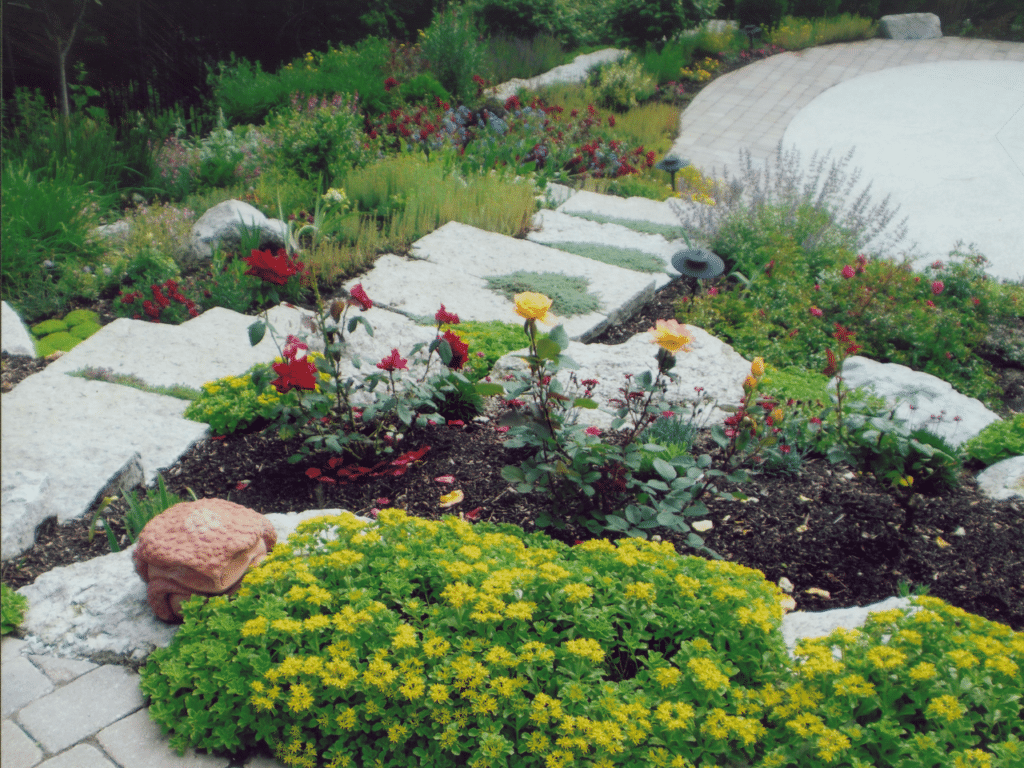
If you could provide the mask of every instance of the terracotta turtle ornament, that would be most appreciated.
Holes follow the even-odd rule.
[[[241,505],[221,499],[203,499],[174,505],[149,521],[140,534],[133,556],[136,571],[148,585],[147,599],[155,614],[166,622],[182,621],[181,607],[193,594],[212,595],[229,594],[238,589],[247,570],[263,560],[276,543],[276,531],[263,515]]]

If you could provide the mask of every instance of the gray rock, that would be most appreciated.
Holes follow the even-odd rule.
[[[701,425],[724,418],[726,413],[713,406],[717,404],[739,405],[743,397],[742,382],[750,371],[750,363],[729,346],[698,327],[687,326],[694,338],[690,352],[676,355],[676,365],[672,372],[678,378],[668,383],[665,398],[671,408],[682,414],[696,410],[695,419]],[[607,400],[620,396],[619,387],[625,385],[625,374],[639,375],[646,370],[654,374],[658,368],[655,357],[658,347],[651,343],[651,334],[641,333],[618,345],[587,344],[572,341],[564,354],[579,365],[575,373],[578,380],[594,378],[599,382],[591,397],[599,403],[599,410],[581,409],[578,423],[608,429],[614,418],[614,409]],[[491,372],[491,378],[496,381],[513,372],[526,370],[525,364],[518,356],[526,353],[523,349],[500,358]],[[567,383],[570,371],[559,373],[559,380]],[[704,388],[698,394],[696,387]]]
[[[257,209],[247,203],[236,200],[227,200],[206,211],[193,226],[190,258],[201,261],[210,259],[215,247],[230,248],[240,246],[242,228],[260,231],[260,248],[283,249],[288,241],[288,229],[285,223],[276,219],[269,219]],[[294,249],[295,243],[288,244]]]
[[[573,62],[555,68],[547,72],[529,79],[513,79],[493,88],[488,94],[503,101],[516,93],[519,89],[535,90],[548,85],[563,82],[580,82],[585,81],[590,70],[600,64],[619,60],[629,52],[624,50],[610,48],[576,56]]]
[[[847,386],[870,388],[895,408],[896,417],[906,420],[911,429],[925,428],[940,436],[952,446],[957,447],[976,435],[985,427],[1000,418],[978,400],[958,393],[949,383],[929,374],[915,371],[905,366],[891,363],[880,363],[865,357],[855,356],[844,361],[843,376]],[[829,385],[835,387],[835,379]]]
[[[827,636],[837,628],[855,629],[864,625],[869,614],[886,610],[910,608],[913,604],[909,598],[893,597],[872,605],[819,612],[792,612],[783,617],[782,634],[787,647],[792,655],[798,640]]]
[[[2,351],[12,355],[23,355],[35,358],[36,354],[33,337],[17,313],[7,302],[3,300],[0,304],[0,347]]]
[[[997,500],[1004,500],[1012,498],[1024,498],[1024,456],[1015,456],[993,464],[977,475],[978,488],[988,497]]]
[[[651,223],[676,230],[681,234],[682,228],[679,218],[667,202],[662,202],[640,197],[631,197],[626,199],[585,191],[579,191],[556,209],[561,213],[573,215],[582,215],[589,214],[623,220],[632,220]]]
[[[165,624],[153,614],[147,601],[145,584],[135,571],[130,549],[53,570],[40,576],[34,583],[17,591],[30,601],[22,628],[27,652],[68,658],[89,659],[102,663],[114,660],[142,661],[154,648],[167,646],[178,626]],[[275,528],[280,542],[285,541],[302,521],[323,515],[338,514],[343,510],[331,509],[265,515]]]
[[[93,229],[92,232],[97,237],[108,240],[122,240],[126,239],[130,231],[130,226],[128,220],[122,219],[114,223],[105,225],[101,225]]]
[[[942,38],[941,24],[939,17],[932,13],[909,13],[883,16],[879,22],[879,37],[897,40],[916,40]]]

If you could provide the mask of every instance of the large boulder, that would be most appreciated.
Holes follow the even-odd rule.
[[[860,356],[853,356],[844,361],[842,372],[845,384],[852,388],[864,387],[872,390],[894,408],[897,417],[906,421],[911,429],[925,428],[941,437],[953,447],[957,447],[1000,418],[978,400],[957,392],[948,382],[926,373],[915,371],[903,365],[879,362]],[[835,387],[835,379],[829,385]]]
[[[288,246],[294,249],[295,243],[288,243],[288,228],[285,222],[275,219],[269,219],[261,212],[247,203],[236,200],[227,200],[207,210],[193,226],[190,248],[190,258],[200,261],[209,260],[215,247],[231,249],[240,247],[242,230],[258,230],[260,234],[260,248],[276,250]]]
[[[942,34],[940,20],[938,16],[932,13],[908,13],[882,16],[879,23],[879,37],[897,40],[915,40],[941,38]]]
[[[693,339],[688,351],[676,354],[676,364],[671,372],[677,378],[668,382],[664,397],[672,409],[683,414],[696,409],[695,419],[702,425],[725,418],[725,413],[713,406],[717,404],[739,405],[744,397],[742,382],[750,372],[750,363],[730,346],[697,327],[685,326]],[[599,403],[599,410],[581,409],[579,423],[608,429],[614,418],[614,407],[609,404],[609,399],[621,397],[619,388],[625,385],[627,374],[635,376],[646,370],[655,373],[657,369],[656,354],[658,349],[649,333],[641,333],[618,345],[570,343],[564,354],[578,364],[578,370],[560,372],[559,379],[566,383],[571,372],[575,373],[577,380],[598,379],[591,398]],[[497,381],[514,372],[527,370],[525,364],[520,358],[527,350],[520,350],[500,358],[492,369],[491,379]]]
[[[2,351],[12,355],[22,355],[36,358],[35,348],[33,338],[18,314],[5,300],[4,302],[0,302],[0,347]]]

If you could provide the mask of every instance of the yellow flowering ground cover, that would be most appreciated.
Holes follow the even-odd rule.
[[[634,539],[589,541],[573,548],[512,526],[472,525],[453,516],[431,522],[388,508],[373,527],[349,514],[310,520],[248,575],[236,596],[189,601],[184,625],[169,648],[154,651],[141,676],[151,715],[170,734],[173,747],[235,752],[261,742],[288,766],[562,766],[688,768],[744,764],[754,766],[1012,766],[1021,764],[1020,684],[1024,637],[930,598],[918,598],[916,611],[876,614],[860,632],[838,631],[824,639],[800,643],[794,665],[780,640],[780,592],[756,571],[731,563],[677,555],[671,545]]]

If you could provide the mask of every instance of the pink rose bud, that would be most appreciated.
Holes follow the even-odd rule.
[[[451,484],[455,483],[456,479],[453,475],[443,475],[435,478],[435,482],[446,484]]]

